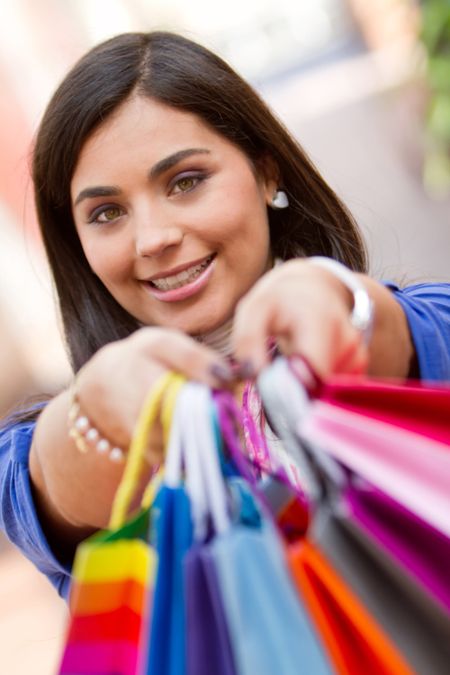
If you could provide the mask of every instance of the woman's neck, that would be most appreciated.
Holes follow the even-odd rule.
[[[195,336],[195,339],[213,349],[226,358],[231,359],[233,354],[231,343],[231,337],[234,317],[232,317],[216,329],[206,333]],[[279,258],[276,258],[272,260],[270,267],[275,267],[282,264],[283,260]]]
[[[231,337],[233,325],[233,316],[229,320],[214,330],[200,335],[195,336],[195,339],[213,349],[226,358],[231,358],[232,356]]]

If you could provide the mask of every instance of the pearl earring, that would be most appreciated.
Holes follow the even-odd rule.
[[[271,208],[276,209],[286,209],[289,205],[289,201],[286,193],[282,190],[277,190],[273,196],[270,204]]]

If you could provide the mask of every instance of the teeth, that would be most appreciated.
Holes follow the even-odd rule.
[[[157,289],[165,291],[175,289],[183,286],[194,281],[209,264],[212,260],[212,256],[211,256],[203,262],[179,273],[165,278],[160,278],[152,281],[151,284],[157,288]]]

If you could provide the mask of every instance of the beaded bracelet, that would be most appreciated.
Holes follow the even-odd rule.
[[[72,389],[71,402],[68,415],[69,435],[73,440],[78,450],[82,453],[87,453],[93,446],[99,454],[107,456],[112,462],[119,463],[124,460],[125,454],[122,448],[112,445],[109,440],[102,436],[97,428],[91,422],[89,418],[86,414],[82,413],[76,389],[76,379]]]

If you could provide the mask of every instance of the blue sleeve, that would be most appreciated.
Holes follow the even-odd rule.
[[[38,519],[32,493],[28,460],[35,422],[28,422],[0,428],[0,526],[10,540],[51,582],[63,598],[67,599],[70,583],[70,567],[61,563],[51,549]]]
[[[405,312],[411,333],[417,356],[419,368],[420,378],[425,381],[445,380],[450,381],[450,284],[418,284],[401,289],[393,283],[384,284],[392,291]]]

